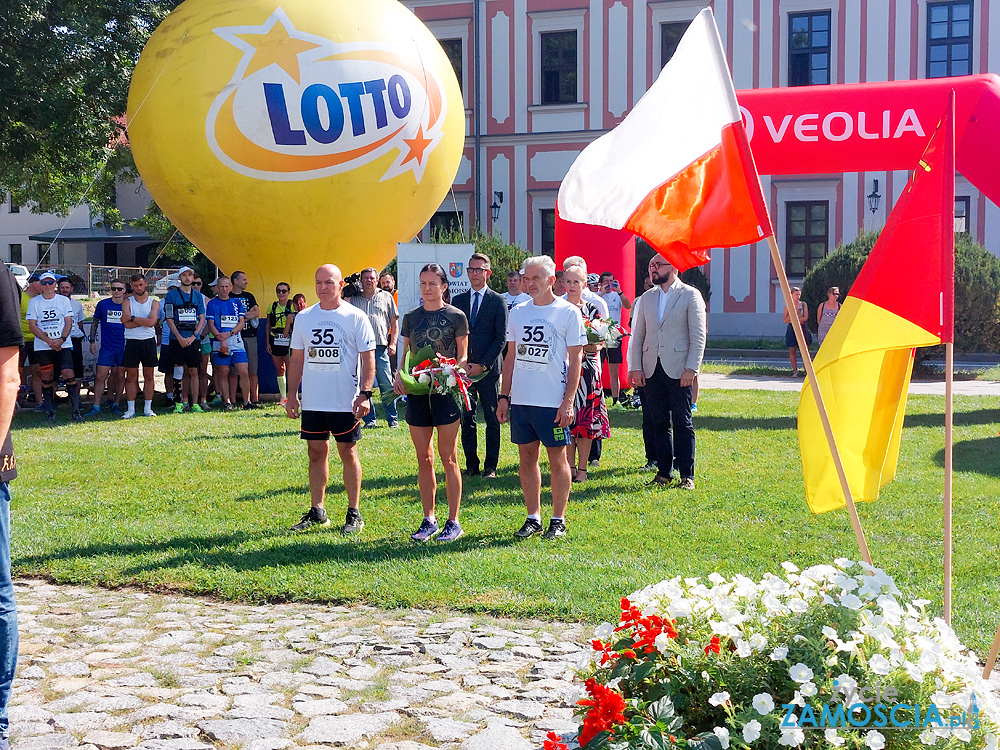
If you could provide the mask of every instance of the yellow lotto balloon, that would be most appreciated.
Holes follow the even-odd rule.
[[[225,272],[244,270],[262,305],[273,297],[275,283],[285,281],[314,300],[314,269],[325,263],[338,264],[346,275],[370,265],[381,269],[396,253],[395,243],[412,239],[444,199],[457,173],[464,143],[465,118],[461,91],[448,58],[427,28],[406,8],[394,0],[186,0],[161,23],[146,45],[132,77],[128,105],[128,133],[135,161],[146,188],[173,224]]]

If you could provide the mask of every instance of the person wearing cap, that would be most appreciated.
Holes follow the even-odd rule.
[[[143,371],[144,416],[155,417],[152,405],[155,383],[154,377],[157,360],[155,327],[158,321],[160,304],[158,299],[149,295],[147,279],[141,273],[131,275],[132,296],[124,298],[122,315],[125,328],[125,346],[122,360],[126,375],[126,388],[127,409],[122,419],[130,419],[136,416],[135,403],[139,388],[138,381],[140,365]]]
[[[224,276],[219,278],[216,287],[217,296],[208,303],[206,314],[208,329],[214,338],[213,349],[213,370],[216,376],[216,382],[222,397],[224,411],[231,411],[236,408],[236,390],[234,380],[230,378],[230,371],[234,370],[243,391],[243,409],[250,409],[250,387],[247,358],[242,335],[246,323],[240,302],[232,298],[230,292],[232,288],[230,279]]]
[[[183,366],[175,366],[171,356],[170,344],[171,340],[170,328],[166,324],[164,306],[161,301],[157,322],[157,336],[159,340],[159,353],[157,369],[163,376],[167,407],[172,409],[178,403],[182,403],[181,392],[184,370]],[[167,286],[168,292],[178,287],[180,282],[175,278],[168,280]]]
[[[245,327],[241,335],[245,349],[249,376],[249,402],[253,408],[259,408],[258,355],[257,334],[260,321],[260,310],[255,295],[247,291],[248,279],[246,273],[241,271],[236,271],[231,274],[232,292],[229,298],[236,301],[241,307],[245,320]],[[235,401],[237,374],[230,373],[230,390]]]
[[[168,291],[164,301],[165,324],[170,333],[169,355],[172,363],[183,368],[182,387],[185,381],[189,411],[199,413],[203,411],[199,398],[199,369],[201,361],[201,349],[200,338],[205,325],[206,311],[201,292],[193,288],[194,272],[192,268],[185,266],[178,271],[178,286]],[[184,412],[183,398],[184,388],[179,393],[175,384],[175,413]]]
[[[86,416],[97,416],[101,411],[103,398],[107,389],[108,398],[102,406],[113,413],[119,413],[119,403],[124,383],[122,365],[125,344],[122,311],[126,287],[123,279],[115,278],[109,284],[111,297],[99,301],[95,309],[90,331],[90,352],[98,357],[97,363],[94,394],[95,398],[93,407]],[[100,347],[98,351],[97,336],[99,332]]]
[[[73,313],[69,301],[56,293],[57,279],[52,272],[44,272],[40,279],[42,294],[30,299],[26,316],[32,333],[35,337],[34,348],[41,373],[45,409],[50,421],[55,421],[54,395],[56,371],[58,370],[65,381],[71,397],[74,421],[81,421],[79,383],[75,377],[73,369],[71,329],[73,325]]]
[[[36,411],[44,411],[42,384],[40,370],[34,354],[34,336],[31,332],[26,316],[30,299],[41,294],[40,274],[36,272],[30,275],[25,289],[20,301],[21,326],[24,343],[21,349],[20,363],[22,384],[29,375],[36,406]]]
[[[73,325],[70,335],[72,342],[72,351],[74,375],[78,382],[82,383],[84,374],[83,353],[85,334],[82,327],[85,316],[82,304],[79,300],[73,299],[73,282],[67,277],[62,277],[57,280],[57,292],[69,300],[73,314]]]

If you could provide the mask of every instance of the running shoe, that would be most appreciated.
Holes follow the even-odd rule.
[[[342,533],[349,535],[359,532],[363,529],[364,523],[360,512],[356,509],[352,508],[348,508],[346,515],[345,523],[342,529]]]
[[[566,534],[566,526],[564,521],[559,519],[551,519],[547,530],[543,533],[542,538],[545,539],[554,539],[562,537]]]
[[[181,403],[176,403],[173,409],[173,413],[176,414],[182,414],[184,411],[184,405]]]
[[[291,527],[290,531],[297,532],[304,531],[315,526],[319,526],[323,527],[329,525],[329,520],[326,512],[324,508],[310,507],[309,511],[302,516],[300,522]]]
[[[79,410],[74,410],[72,414],[72,418],[74,422],[83,422],[83,416]]]
[[[97,416],[101,414],[101,408],[95,404],[86,414],[87,417]]]
[[[411,535],[411,540],[419,542],[427,541],[439,532],[439,526],[436,520],[432,521],[426,518],[424,518],[418,530]]]
[[[197,404],[193,404],[191,407],[191,412],[196,413],[204,413],[205,410],[201,405]]]
[[[455,540],[462,536],[464,532],[458,521],[448,520],[440,534],[436,537],[438,542],[450,542]]]
[[[514,537],[525,539],[542,532],[543,528],[540,521],[531,518],[527,518],[522,526],[518,531],[514,533]]]

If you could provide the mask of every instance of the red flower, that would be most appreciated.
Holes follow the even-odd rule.
[[[543,750],[569,750],[566,744],[562,742],[561,737],[551,730],[547,735],[543,745]]]
[[[721,644],[720,640],[718,636],[713,636],[710,641],[709,645],[705,647],[705,651],[706,655],[712,652],[717,654],[721,653]]]
[[[594,639],[592,642],[592,648],[597,652],[602,654],[600,662],[600,665],[603,666],[608,662],[618,658],[618,654],[613,651],[610,643],[606,644],[598,639]]]
[[[578,742],[581,747],[585,745],[595,736],[603,731],[613,731],[614,724],[625,723],[625,718],[623,712],[626,705],[624,698],[618,693],[598,683],[594,679],[590,679],[585,682],[585,687],[591,698],[579,701],[579,705],[590,707],[584,718],[583,726],[578,737]]]
[[[638,623],[635,644],[636,649],[642,650],[648,654],[655,650],[654,639],[664,632],[669,638],[677,638],[677,633],[672,620],[664,620],[658,616],[654,615],[647,618],[641,618]]]

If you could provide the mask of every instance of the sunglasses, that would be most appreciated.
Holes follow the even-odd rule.
[[[278,294],[286,293],[290,293],[290,289],[282,288],[280,288],[276,290]]]
[[[118,291],[123,292],[125,291],[125,287],[112,287],[110,288],[112,292]]]
[[[201,287],[203,284],[203,282],[199,281],[195,282],[192,282],[192,286],[194,286]]]
[[[54,285],[56,282],[52,280],[44,280],[40,282],[42,286]]]

